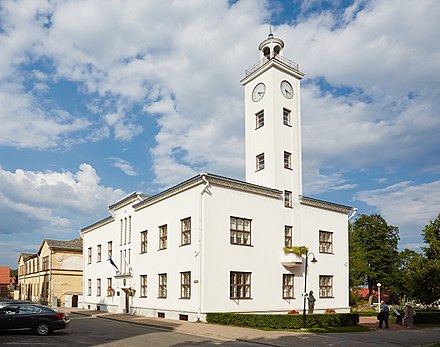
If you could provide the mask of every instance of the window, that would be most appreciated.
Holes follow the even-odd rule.
[[[284,229],[284,246],[287,247],[292,247],[293,245],[292,227],[293,226],[285,226]]]
[[[294,275],[292,274],[283,274],[283,299],[293,299],[294,297]]]
[[[291,160],[291,153],[285,151],[284,154],[284,168],[287,169],[292,169]]]
[[[122,245],[123,241],[123,221],[124,220],[120,219],[120,245]]]
[[[147,248],[148,244],[147,241],[148,233],[147,231],[143,231],[142,233],[141,231],[141,253],[147,253]]]
[[[131,239],[132,227],[132,223],[131,216],[129,216],[128,219],[128,224],[129,222],[128,229],[129,227],[128,238],[128,243],[131,243]]]
[[[263,170],[265,165],[264,158],[264,153],[263,153],[256,156],[256,171]]]
[[[167,274],[159,274],[159,293],[158,297],[161,298],[166,298],[167,296]]]
[[[284,193],[284,199],[285,207],[292,207],[292,192],[286,190]]]
[[[320,231],[319,234],[319,252],[322,253],[333,253],[333,248],[332,237],[333,233],[332,232]]]
[[[114,290],[112,286],[112,278],[107,278],[107,296],[113,296],[114,292]]]
[[[230,299],[247,299],[251,298],[251,273],[245,272],[230,272]]]
[[[159,227],[159,250],[166,249],[167,247],[167,225],[164,225]]]
[[[181,245],[189,245],[191,242],[191,217],[184,219],[181,220]]]
[[[112,256],[112,241],[109,241],[108,244],[108,258],[109,260]]]
[[[42,270],[45,271],[43,270],[48,270],[49,268],[49,256],[46,256],[42,258]],[[91,249],[90,250],[91,252]]]
[[[124,244],[128,243],[127,242],[127,219],[125,216],[124,221]]]
[[[264,111],[261,111],[256,114],[256,129],[257,129],[264,126]]]
[[[283,108],[283,123],[284,125],[291,126],[291,111],[285,108]]]
[[[97,262],[101,262],[101,245],[98,245],[97,248]]]
[[[140,278],[140,296],[143,297],[147,297],[147,275],[141,275]]]
[[[97,296],[101,296],[101,279],[97,279]]]
[[[180,274],[181,279],[181,283],[180,298],[185,299],[190,299],[191,293],[191,272],[181,272]]]
[[[230,217],[230,243],[238,245],[251,245],[251,220],[247,219],[240,218],[234,217]]]
[[[319,276],[319,292],[320,298],[329,298],[333,297],[333,290],[332,286],[333,280],[333,276]]]
[[[91,279],[88,279],[88,289],[87,293],[89,293],[86,295],[91,296],[92,284],[92,283]]]
[[[92,260],[92,249],[90,246],[88,249],[88,264],[91,264]]]

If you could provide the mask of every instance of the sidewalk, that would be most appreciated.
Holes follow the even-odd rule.
[[[298,337],[310,334],[306,332],[267,331],[249,328],[219,325],[213,324],[171,320],[149,317],[124,314],[117,314],[100,311],[96,311],[80,309],[73,309],[61,308],[61,310],[77,314],[114,320],[153,327],[158,329],[171,330],[178,332],[210,338],[214,338],[226,340],[250,341],[259,343],[263,345],[275,346],[279,346],[278,344],[269,342],[278,340],[283,337],[294,336]],[[360,321],[359,325],[367,327],[374,331],[378,330],[378,322],[376,318],[372,317],[360,317]],[[389,331],[406,330],[405,326],[390,323],[389,327]]]

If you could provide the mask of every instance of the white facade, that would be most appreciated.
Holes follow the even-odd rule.
[[[262,61],[248,72],[242,82],[245,88],[246,144],[246,182],[208,174],[201,174],[152,197],[135,193],[109,207],[112,215],[81,230],[84,243],[84,307],[88,308],[174,319],[204,320],[207,312],[286,313],[291,310],[302,311],[304,301],[305,257],[283,252],[285,246],[306,246],[319,262],[308,264],[307,291],[313,290],[316,299],[315,312],[323,312],[327,309],[349,312],[348,263],[348,227],[347,214],[352,208],[302,196],[301,149],[300,79],[303,75],[294,64],[282,57],[284,42],[270,36],[260,46]],[[281,88],[283,80],[292,85],[293,97]],[[283,121],[283,109],[290,111],[290,125]],[[260,168],[257,156],[264,152],[264,166]],[[109,261],[109,241],[112,246],[112,259],[118,270]],[[264,122],[259,124],[257,114],[264,111]],[[291,193],[291,200],[286,202],[286,191]],[[291,230],[291,237],[286,238],[285,231]],[[290,162],[286,160],[286,153],[291,153]],[[112,289],[108,291],[110,280]]]

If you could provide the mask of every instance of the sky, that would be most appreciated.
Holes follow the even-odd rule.
[[[423,228],[440,213],[440,25],[440,2],[436,0],[346,0],[256,0],[92,1],[0,0],[0,221],[0,265],[16,268],[20,252],[36,253],[44,239],[70,240],[79,236],[79,230],[109,215],[108,206],[135,191],[146,194],[155,194],[204,171],[244,181],[244,95],[240,82],[246,70],[259,60],[258,44],[268,37],[270,22],[274,36],[285,41],[284,56],[298,63],[305,76],[301,83],[303,162],[303,195],[359,208],[358,214],[379,214],[400,230],[399,248],[420,251]]]

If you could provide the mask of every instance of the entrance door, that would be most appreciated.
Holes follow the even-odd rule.
[[[78,295],[73,295],[72,298],[72,307],[78,307]]]
[[[129,313],[130,306],[129,305],[129,295],[128,291],[124,291],[125,293],[125,313]]]

